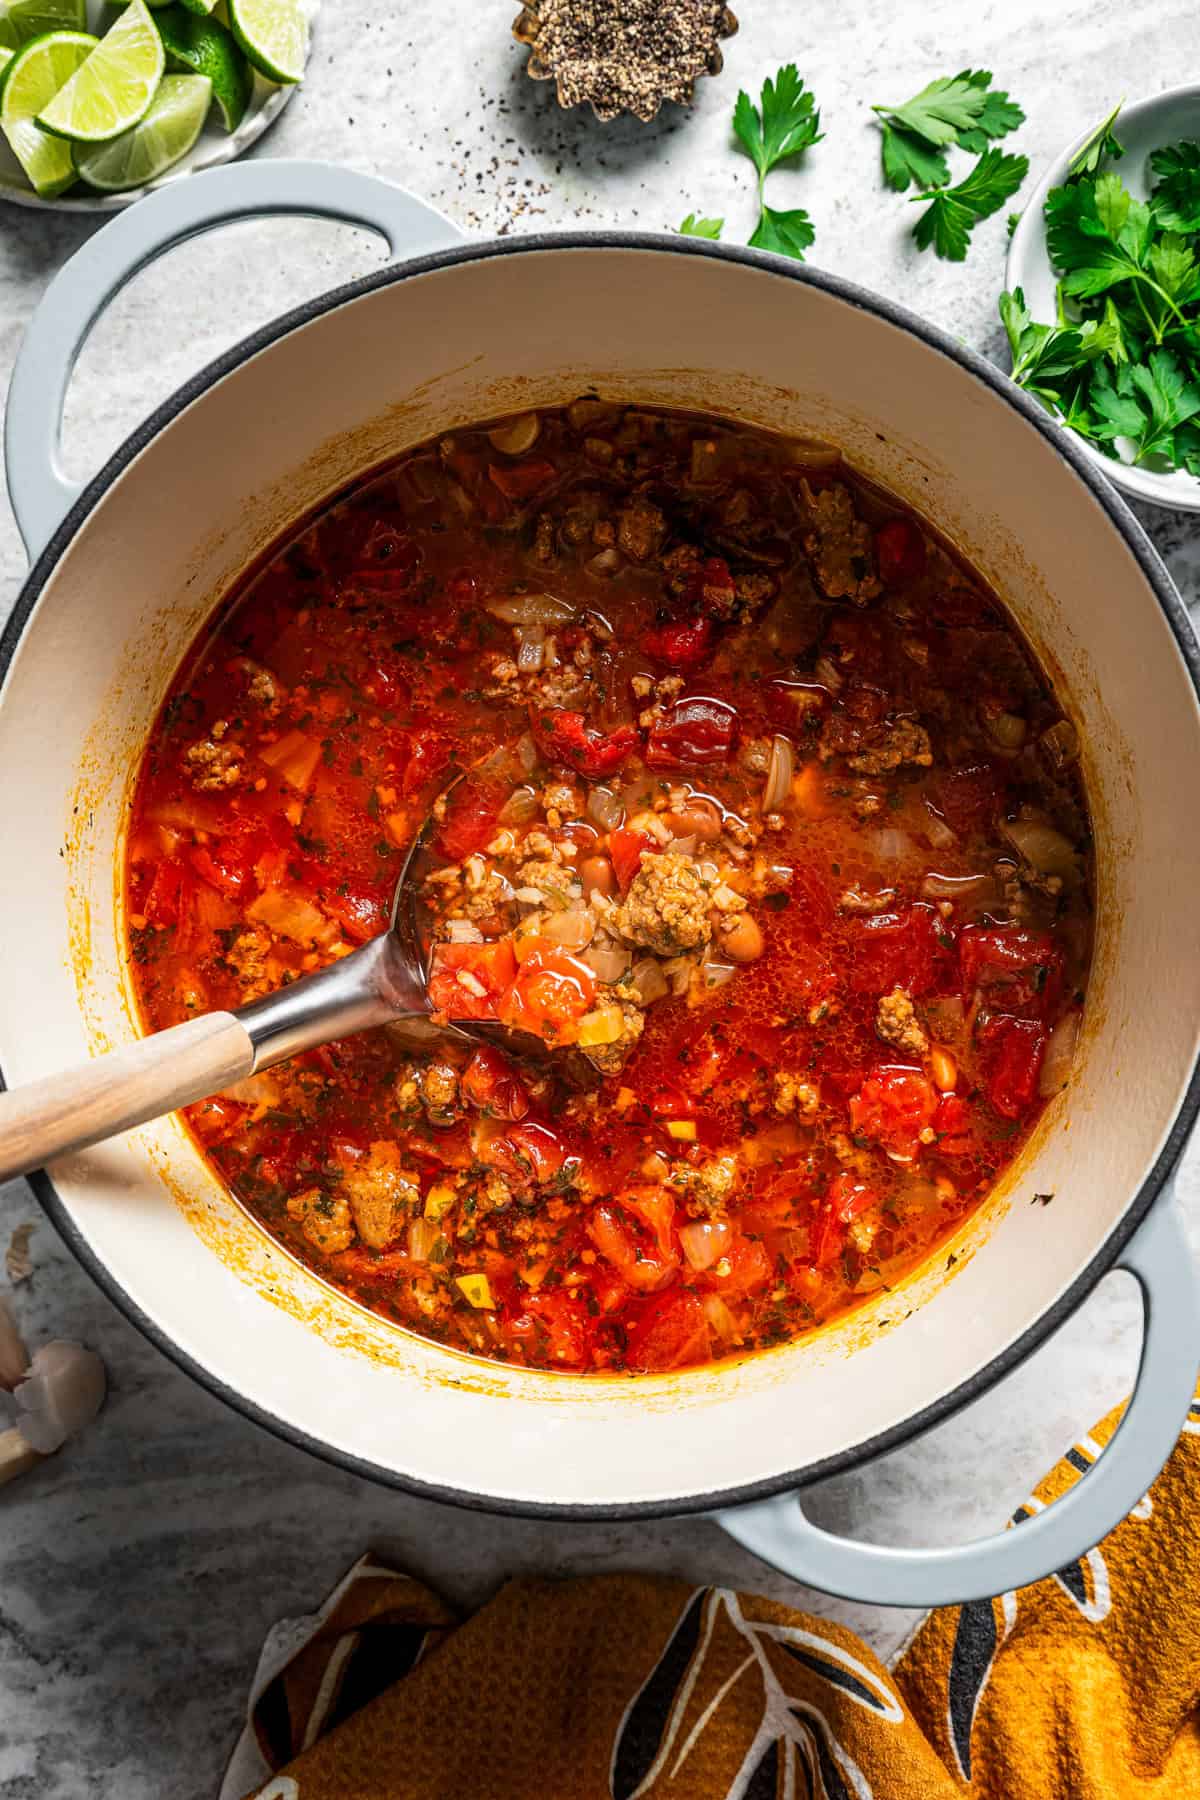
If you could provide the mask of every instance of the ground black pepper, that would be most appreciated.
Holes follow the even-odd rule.
[[[718,41],[737,29],[735,18],[721,0],[529,0],[514,25],[514,34],[531,49],[527,72],[535,79],[555,79],[559,104],[566,108],[587,101],[602,121],[626,111],[645,121],[653,118],[665,98],[687,106],[691,102],[695,80],[704,73],[717,74],[723,63]]]

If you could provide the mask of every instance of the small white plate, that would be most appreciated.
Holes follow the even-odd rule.
[[[13,160],[6,144],[0,138],[0,199],[17,205],[60,212],[101,213],[125,208],[151,191],[192,173],[218,166],[236,159],[267,130],[296,92],[296,85],[275,86],[256,74],[248,108],[235,133],[226,133],[214,108],[193,149],[157,181],[145,187],[120,194],[89,195],[72,191],[57,199],[43,199],[13,178]],[[88,0],[89,29],[99,32],[98,22],[105,11],[104,0]],[[322,0],[302,0],[311,30]]]
[[[1150,152],[1183,139],[1200,140],[1200,86],[1178,87],[1123,108],[1113,130],[1126,151],[1115,167],[1132,193],[1145,200],[1150,192]],[[1054,322],[1056,280],[1046,249],[1044,202],[1050,189],[1065,182],[1071,162],[1088,138],[1098,119],[1050,166],[1023,211],[1010,243],[1006,266],[1006,287],[1011,291],[1020,285],[1035,321]],[[1176,510],[1200,511],[1200,481],[1185,471],[1161,473],[1134,468],[1103,454],[1073,433],[1097,468],[1116,486],[1131,497]]]

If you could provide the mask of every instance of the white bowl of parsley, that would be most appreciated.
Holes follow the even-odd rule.
[[[1000,307],[1012,351],[1014,379],[1045,404],[1078,439],[1103,472],[1127,495],[1165,507],[1200,512],[1200,86],[1175,89],[1117,111],[1069,148],[1045,175],[1013,231]]]

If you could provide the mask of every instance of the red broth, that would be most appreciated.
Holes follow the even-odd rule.
[[[389,1029],[332,1044],[187,1110],[188,1122],[218,1173],[272,1235],[331,1282],[391,1321],[464,1350],[538,1368],[641,1372],[693,1364],[791,1340],[910,1272],[982,1201],[1067,1076],[1088,972],[1091,930],[1090,832],[1073,728],[996,596],[927,527],[821,449],[704,418],[620,407],[593,399],[423,445],[331,506],[236,588],[185,662],[150,736],[131,809],[126,880],[129,955],[148,1027],[243,1003],[341,955],[385,927],[392,886],[411,836],[456,773],[470,771],[445,805],[426,893],[433,935],[433,999],[446,1017],[501,1019],[540,1033],[549,1054],[533,1068],[454,1037],[420,1050]]]

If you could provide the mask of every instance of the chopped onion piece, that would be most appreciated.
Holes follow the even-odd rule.
[[[671,989],[661,964],[652,958],[644,958],[632,966],[631,981],[641,997],[641,1005],[647,1006],[666,996]]]
[[[439,1223],[435,1219],[419,1218],[410,1223],[407,1236],[407,1254],[413,1262],[424,1263],[431,1259],[431,1254],[441,1235]]]
[[[631,952],[616,945],[607,939],[603,944],[592,943],[582,953],[581,958],[601,982],[610,984],[619,981],[631,965]]]
[[[934,849],[949,849],[957,843],[957,836],[942,817],[934,809],[928,800],[926,800],[927,820],[925,826],[925,834]]]
[[[810,468],[826,469],[838,466],[842,460],[841,450],[820,440],[812,439],[795,439],[788,444],[786,452],[788,462]]]
[[[544,896],[541,889],[530,886],[524,886],[514,890],[514,898],[523,904],[539,907],[544,903]]]
[[[702,1304],[709,1326],[721,1343],[728,1345],[737,1344],[741,1339],[735,1320],[727,1304],[720,1295],[711,1293],[702,1296]]]
[[[923,897],[933,899],[961,900],[973,897],[993,885],[993,877],[990,873],[955,876],[944,875],[930,870],[923,879],[921,890]]]
[[[715,962],[711,962],[705,965],[704,974],[706,988],[714,990],[728,983],[736,971],[735,966],[731,964]]]
[[[1048,1040],[1039,1076],[1038,1090],[1041,1097],[1048,1098],[1059,1092],[1067,1085],[1076,1050],[1082,1015],[1076,1010],[1066,1014],[1053,1029]]]
[[[504,454],[516,456],[524,454],[534,445],[540,433],[540,419],[537,413],[532,412],[521,415],[505,424],[494,428],[488,432],[489,440],[494,449]]]
[[[781,809],[789,795],[795,767],[793,747],[789,739],[781,734],[775,734],[773,738],[761,805],[764,813],[773,813]]]
[[[515,629],[518,647],[517,662],[518,671],[526,672],[536,672],[542,668],[546,643],[545,630],[542,625],[518,625]]]
[[[1077,880],[1080,873],[1079,856],[1070,841],[1055,828],[1041,821],[1019,819],[1002,823],[1000,828],[1024,860],[1041,874],[1058,877],[1067,881]]]
[[[98,1413],[106,1392],[105,1368],[97,1354],[72,1341],[54,1340],[35,1351],[27,1376],[13,1391],[17,1406],[16,1426],[25,1440],[32,1448],[46,1455],[56,1451]]]
[[[529,822],[538,814],[538,801],[536,793],[530,787],[521,787],[516,789],[505,803],[498,816],[500,821],[505,824],[524,824]]]
[[[586,799],[586,816],[602,831],[612,831],[620,828],[625,815],[624,804],[610,788],[600,785],[592,788]]]
[[[591,910],[580,907],[572,907],[545,918],[541,927],[541,935],[561,948],[576,950],[584,948],[590,941],[595,930],[596,916]]]
[[[837,693],[844,685],[844,678],[840,671],[828,655],[823,655],[815,661],[814,672],[818,681],[832,693]]]
[[[896,827],[880,827],[869,834],[868,841],[870,849],[879,860],[886,864],[898,863],[915,851],[914,840],[904,831]]]
[[[1002,711],[987,719],[986,726],[988,734],[999,748],[1009,751],[1019,750],[1025,742],[1028,728],[1027,722],[1023,716]]]
[[[593,574],[603,577],[611,577],[621,567],[621,554],[615,547],[609,546],[601,551],[587,563],[587,567]]]
[[[561,626],[574,618],[576,609],[568,602],[544,592],[532,592],[512,595],[487,602],[486,610],[493,616],[513,626]]]
[[[678,1235],[687,1263],[696,1271],[706,1270],[727,1253],[733,1239],[733,1227],[727,1219],[709,1219],[694,1221],[680,1228]]]
[[[478,944],[484,941],[482,931],[471,921],[459,918],[453,918],[446,921],[447,941],[452,944]]]
[[[531,733],[525,733],[517,741],[515,748],[516,755],[524,772],[528,774],[536,767],[539,759],[537,748]]]
[[[1042,734],[1039,743],[1055,771],[1060,772],[1078,759],[1080,747],[1078,734],[1073,724],[1068,719],[1060,719]]]

